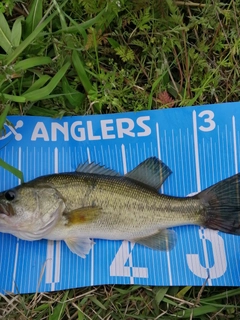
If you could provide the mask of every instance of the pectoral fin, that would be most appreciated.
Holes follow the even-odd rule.
[[[94,243],[91,239],[87,238],[76,238],[72,237],[65,240],[66,243],[69,248],[72,252],[76,254],[82,258],[86,258],[87,253],[88,254],[92,247]]]
[[[175,231],[167,229],[164,229],[150,236],[142,238],[135,239],[134,242],[135,242],[148,247],[155,250],[166,251],[172,250],[175,245],[176,245],[177,237]]]

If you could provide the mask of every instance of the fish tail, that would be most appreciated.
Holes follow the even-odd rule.
[[[221,231],[227,233],[236,235],[240,235],[240,174],[236,174],[236,175],[221,181],[214,185],[206,189],[195,196],[196,198],[200,199],[201,205],[201,211],[202,217],[204,221],[202,225],[208,228]]]

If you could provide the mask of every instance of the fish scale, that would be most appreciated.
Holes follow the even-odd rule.
[[[156,190],[127,178],[117,177],[109,177],[102,175],[91,175],[83,173],[74,177],[65,174],[63,179],[61,175],[49,177],[49,181],[66,199],[66,211],[70,211],[79,207],[88,207],[94,205],[102,209],[96,221],[92,221],[88,226],[88,230],[90,237],[94,237],[89,229],[93,228],[92,232],[96,232],[95,228],[105,225],[113,225],[115,229],[127,233],[128,237],[131,231],[133,238],[139,236],[143,229],[145,230],[147,225],[152,229],[152,224],[154,224],[156,229],[167,226],[172,225],[175,218],[176,225],[189,223],[196,223],[200,218],[193,214],[199,206],[199,200],[195,199],[185,199],[172,197],[159,194]],[[73,202],[73,196],[76,192],[76,188],[81,190],[78,195]],[[113,239],[122,239],[122,235],[114,234]],[[78,228],[86,228],[79,223]],[[135,227],[136,235],[132,233]],[[126,218],[129,223],[126,226]],[[100,237],[104,238],[105,234]]]

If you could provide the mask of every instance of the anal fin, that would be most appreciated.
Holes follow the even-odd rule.
[[[89,254],[89,253],[91,249],[94,244],[94,241],[88,238],[76,238],[72,237],[65,240],[66,243],[69,248],[72,252],[76,254],[82,258],[86,258],[86,255]]]
[[[147,237],[135,239],[134,242],[148,247],[155,250],[166,251],[172,250],[176,244],[177,240],[177,236],[174,230],[164,229],[156,233]]]

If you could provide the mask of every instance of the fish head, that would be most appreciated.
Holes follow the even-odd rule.
[[[36,240],[47,237],[47,235],[61,218],[65,208],[65,201],[59,192],[51,186],[39,185],[35,186],[24,184],[20,186],[0,193],[0,232],[12,234],[22,239],[29,240]]]

